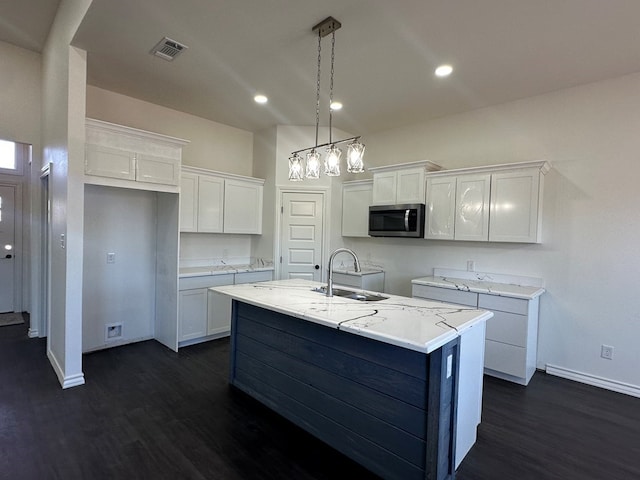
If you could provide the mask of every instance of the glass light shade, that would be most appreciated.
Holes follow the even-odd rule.
[[[347,171],[350,173],[360,173],[364,172],[363,154],[366,146],[356,140],[348,145],[347,150]]]
[[[307,153],[306,158],[306,178],[311,179],[319,179],[320,173],[320,154],[314,148],[311,152]]]
[[[303,175],[302,158],[296,153],[289,157],[289,181],[303,181]]]
[[[328,176],[340,176],[340,159],[342,152],[335,144],[334,145],[330,145],[327,149],[324,165],[325,169],[325,174]]]

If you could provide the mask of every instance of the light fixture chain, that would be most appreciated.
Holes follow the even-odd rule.
[[[332,140],[332,113],[333,97],[334,75],[335,46],[335,29],[332,33],[332,42],[331,57],[330,80],[330,84],[329,107],[329,144]]]
[[[322,37],[320,31],[318,31],[318,47],[317,70],[317,81],[316,88],[317,86],[316,103],[316,117],[315,140],[315,144],[317,147],[318,143],[319,117],[320,115],[320,92],[321,70],[321,39]]]

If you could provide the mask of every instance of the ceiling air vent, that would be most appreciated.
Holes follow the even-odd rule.
[[[150,53],[163,59],[169,61],[171,61],[177,56],[184,50],[188,48],[187,46],[179,43],[165,36],[151,51]]]

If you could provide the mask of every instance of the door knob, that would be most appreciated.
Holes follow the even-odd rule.
[[[320,266],[316,264],[314,267],[317,271],[320,267]]]
[[[12,255],[10,254],[8,254],[4,257],[7,259],[11,259],[12,257]],[[316,267],[317,269],[317,266]]]

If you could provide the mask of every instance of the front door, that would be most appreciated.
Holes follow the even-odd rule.
[[[323,207],[324,195],[320,193],[283,193],[282,201],[281,260],[281,266],[280,279],[298,278],[317,281],[322,281],[322,271],[321,266],[323,234]]]
[[[15,257],[15,187],[11,186],[0,186],[0,313],[14,311],[14,295],[15,273],[14,269]]]

